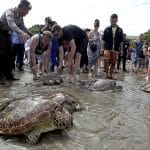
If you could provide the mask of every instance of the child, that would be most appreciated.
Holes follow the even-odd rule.
[[[131,56],[132,68],[133,72],[134,72],[137,66],[137,61],[136,48],[135,41],[132,45],[131,52]]]

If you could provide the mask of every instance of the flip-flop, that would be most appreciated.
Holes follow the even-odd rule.
[[[33,77],[34,82],[35,81],[39,80],[39,77]]]
[[[116,78],[112,77],[108,77],[108,79],[113,80],[118,80]]]

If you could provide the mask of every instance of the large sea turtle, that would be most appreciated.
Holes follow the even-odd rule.
[[[40,82],[42,82],[42,84],[46,85],[50,85],[50,86],[54,85],[58,85],[62,83],[63,83],[63,81],[62,77],[54,73],[50,72],[50,73],[44,75],[40,77]]]
[[[72,126],[73,118],[71,112],[75,110],[76,105],[74,104],[76,103],[74,98],[70,95],[64,92],[54,92],[52,93],[46,97],[42,97],[30,99],[18,100],[10,103],[0,114],[0,135],[13,135],[24,134],[27,138],[30,143],[34,144],[38,142],[39,137],[41,133],[51,131],[57,129],[65,129]]]
[[[83,88],[93,91],[105,91],[109,90],[116,91],[120,91],[122,90],[122,86],[117,86],[117,84],[115,80],[100,79],[96,80],[85,80],[79,81],[79,85]]]
[[[146,83],[148,84],[143,85],[141,88],[142,91],[150,93],[150,83]]]

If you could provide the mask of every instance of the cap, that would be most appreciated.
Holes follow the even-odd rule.
[[[31,3],[27,0],[21,0],[18,6],[20,8],[25,8],[32,9],[32,7]]]

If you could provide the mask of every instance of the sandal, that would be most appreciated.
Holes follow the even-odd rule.
[[[34,82],[35,81],[39,80],[39,77],[35,76],[33,78]]]

